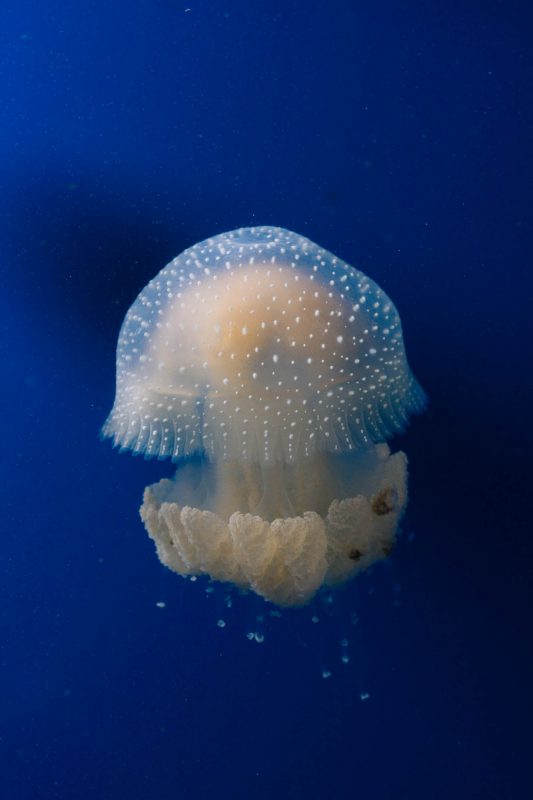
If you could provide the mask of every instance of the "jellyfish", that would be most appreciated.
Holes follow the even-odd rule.
[[[184,251],[146,285],[127,313],[118,338],[116,398],[102,431],[120,450],[175,462],[176,474],[146,488],[140,513],[162,563],[182,576],[205,576],[252,591],[278,606],[303,606],[323,587],[339,586],[391,553],[407,499],[407,458],[403,452],[391,453],[386,440],[404,428],[411,414],[423,411],[426,396],[409,369],[398,312],[389,298],[370,278],[306,238],[280,227],[248,227],[214,236]]]

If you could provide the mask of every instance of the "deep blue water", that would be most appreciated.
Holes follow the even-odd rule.
[[[1,302],[2,450],[0,793],[5,800],[221,798],[305,798],[514,800],[531,794],[532,642],[531,406],[532,378],[532,12],[525,2],[294,2],[218,2],[7,0],[1,12]],[[267,223],[299,231],[367,272],[394,299],[402,318],[409,361],[430,398],[430,409],[395,443],[410,455],[410,501],[399,546],[388,561],[335,595],[333,603],[271,617],[265,604],[245,596],[226,609],[222,589],[207,595],[205,582],[187,582],[161,568],[137,514],[144,485],[172,473],[171,465],[118,455],[97,434],[113,402],[116,338],[124,313],[148,280],[183,248],[223,230]],[[245,635],[258,629],[266,636],[261,645]]]

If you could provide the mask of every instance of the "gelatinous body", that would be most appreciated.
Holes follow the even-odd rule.
[[[407,365],[399,316],[392,302],[371,279],[300,235],[279,228],[257,227],[220,234],[185,251],[167,266],[145,287],[126,315],[119,337],[117,356],[117,390],[115,403],[103,430],[122,449],[179,462],[176,477],[147,489],[141,514],[164,563],[182,574],[205,574],[252,589],[275,602],[288,605],[306,603],[320,585],[339,583],[389,552],[406,499],[406,460],[403,454],[391,455],[384,441],[404,427],[411,413],[423,410],[425,397]]]

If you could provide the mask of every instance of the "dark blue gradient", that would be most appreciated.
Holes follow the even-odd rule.
[[[364,800],[512,800],[533,796],[531,775],[533,546],[532,541],[532,139],[532,13],[529,3],[313,0],[90,2],[7,0],[1,14],[0,236],[2,241],[0,308],[1,421],[0,792],[2,800],[200,800],[322,800],[339,796]],[[116,336],[125,312],[147,281],[180,250],[215,233],[256,223],[278,225],[300,232],[367,272],[390,295],[401,313],[409,362],[430,397],[429,410],[396,442],[410,457],[410,501],[399,546],[388,562],[312,609],[270,616],[267,604],[238,595],[228,610],[223,589],[207,595],[205,582],[186,582],[160,567],[137,513],[145,485],[171,473],[170,465],[118,455],[97,434],[113,402]],[[245,636],[258,630],[262,644]]]

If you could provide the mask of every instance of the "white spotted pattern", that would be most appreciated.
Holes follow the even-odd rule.
[[[115,404],[102,430],[121,448],[151,456],[176,460],[201,451],[211,459],[229,459],[265,463],[283,460],[290,463],[319,450],[346,452],[384,440],[404,427],[410,413],[422,411],[426,400],[406,361],[399,315],[386,294],[368,277],[302,236],[280,228],[256,227],[227,232],[193,246],[172,261],[145,287],[127,313],[119,335],[117,354],[117,387]]]

